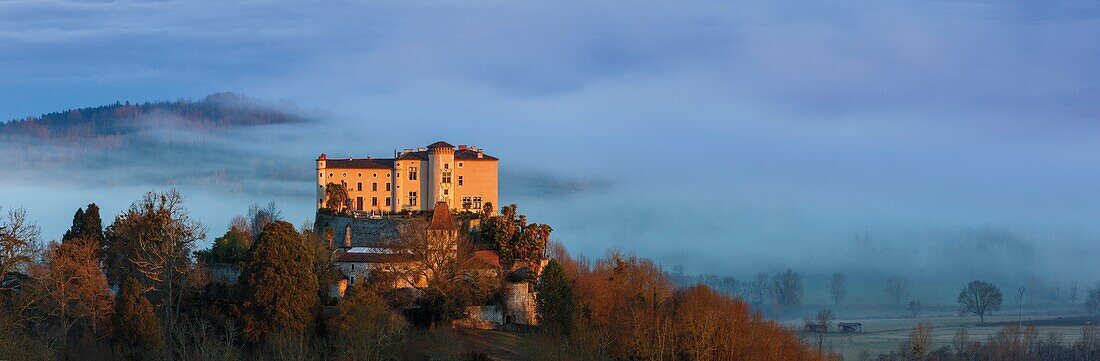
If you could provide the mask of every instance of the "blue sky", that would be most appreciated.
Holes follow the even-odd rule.
[[[0,1],[0,120],[111,102],[196,98],[217,91],[231,91],[312,109],[339,140],[315,138],[294,146],[303,153],[379,154],[441,138],[484,146],[505,156],[504,166],[607,180],[617,185],[615,196],[566,204],[529,200],[531,210],[561,225],[555,230],[570,247],[592,254],[611,247],[635,251],[665,263],[687,263],[689,271],[720,272],[740,254],[750,254],[756,269],[797,262],[824,269],[831,261],[819,252],[864,233],[908,241],[955,229],[1007,228],[1032,244],[1055,244],[1052,258],[1035,261],[1037,269],[1054,266],[1063,255],[1100,255],[1092,236],[1100,234],[1100,160],[1100,3],[1093,1],[873,1],[869,2],[739,1],[635,2],[388,1],[307,3],[251,1],[80,2]],[[715,253],[708,251],[770,243],[786,249],[806,243],[826,245],[783,258],[767,247]],[[595,213],[588,202],[597,202],[625,221],[612,227],[591,225]],[[394,124],[418,124],[415,132]]]

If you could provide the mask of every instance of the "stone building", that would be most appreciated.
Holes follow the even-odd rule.
[[[444,202],[451,210],[479,212],[488,202],[498,207],[498,159],[484,153],[483,149],[465,145],[454,146],[440,140],[424,148],[408,149],[395,153],[394,158],[331,158],[324,154],[317,158],[316,207],[320,209],[326,207],[325,187],[330,183],[343,185],[348,192],[348,209],[358,212],[379,213],[407,211],[431,211],[437,202]]]

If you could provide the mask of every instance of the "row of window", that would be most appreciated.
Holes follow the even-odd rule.
[[[464,210],[477,210],[481,209],[483,204],[481,196],[462,196],[461,199],[461,204]]]
[[[372,182],[371,186],[371,190],[374,191],[378,191],[378,183],[376,182]],[[363,191],[363,183],[358,181],[357,186],[357,191]],[[385,191],[390,191],[391,189],[391,183],[387,182],[386,184],[385,182]]]
[[[356,197],[356,210],[361,211],[364,209],[364,197]],[[379,207],[378,197],[371,197],[371,207]],[[384,200],[385,202],[385,206],[391,206],[391,198],[387,196]]]
[[[377,178],[379,174],[375,173],[372,173],[372,177]],[[330,172],[328,177],[334,177],[334,173]],[[342,173],[342,177],[347,177],[347,173]],[[389,179],[390,175],[389,173],[385,173],[387,178]],[[358,177],[362,178],[362,173],[358,173]],[[323,177],[323,173],[319,173],[319,177]]]

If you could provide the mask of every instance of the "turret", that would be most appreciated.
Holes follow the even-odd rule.
[[[439,141],[428,146],[428,188],[428,197],[425,201],[425,205],[441,202],[446,203],[449,208],[454,209],[454,155],[455,147],[443,141]]]
[[[325,206],[324,202],[325,200],[325,186],[327,183],[327,176],[326,172],[327,164],[327,155],[323,153],[316,159],[317,165],[317,186],[316,190],[317,208],[319,210]]]

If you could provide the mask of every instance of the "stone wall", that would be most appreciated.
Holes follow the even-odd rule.
[[[505,282],[502,288],[504,299],[504,323],[518,324],[523,325],[537,325],[537,318],[535,298],[536,294],[532,289],[531,284],[526,282],[517,282],[519,283]]]

